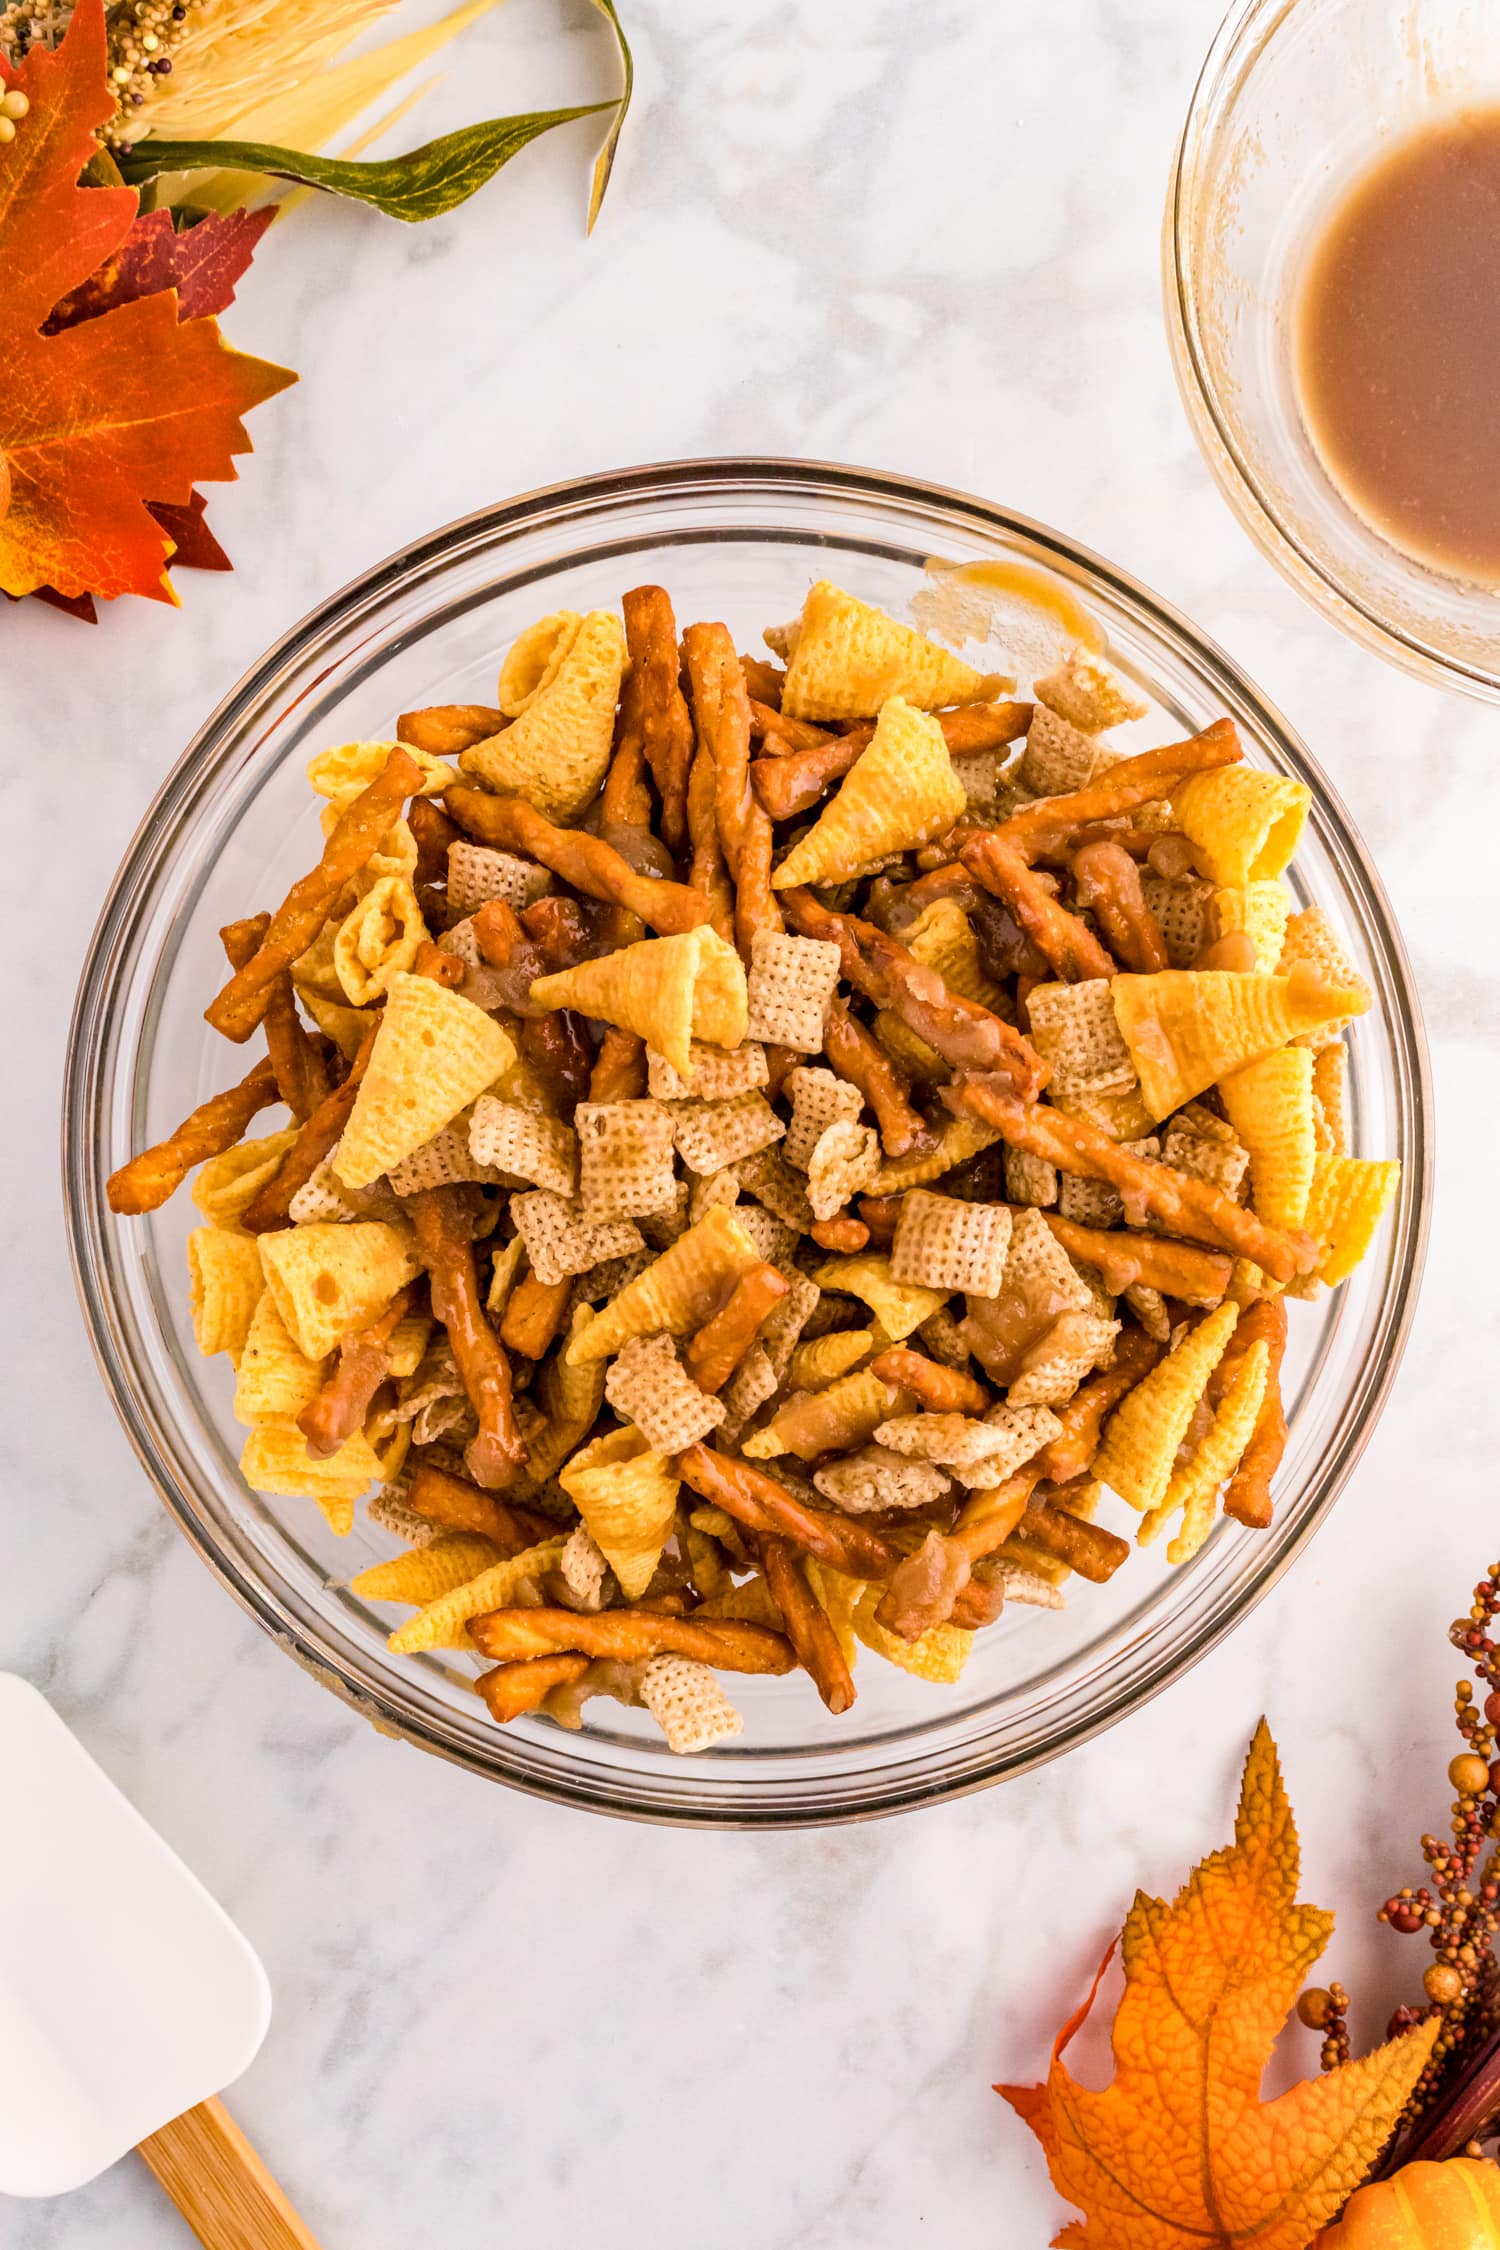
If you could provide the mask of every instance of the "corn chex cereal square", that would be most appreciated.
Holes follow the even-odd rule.
[[[676,1146],[687,1164],[699,1174],[717,1171],[763,1149],[782,1138],[786,1128],[761,1092],[752,1089],[720,1101],[688,1101],[667,1105]]]
[[[1048,1346],[1038,1354],[1028,1354],[1028,1367],[1008,1388],[1007,1403],[1014,1407],[1039,1405],[1058,1406],[1067,1402],[1087,1375],[1110,1360],[1120,1324],[1093,1312],[1080,1312],[1064,1314],[1056,1324]]]
[[[823,1048],[826,1015],[839,978],[840,956],[837,944],[764,930],[754,936],[748,982],[748,1038],[815,1055]]]
[[[757,1341],[750,1348],[722,1395],[725,1414],[721,1435],[725,1443],[734,1444],[750,1419],[762,1405],[774,1396],[779,1386],[779,1378],[764,1343]]]
[[[951,1472],[959,1482],[972,1489],[1001,1483],[1062,1432],[1062,1424],[1048,1406],[1037,1404],[1016,1406],[1007,1402],[988,1409],[982,1420],[1004,1439],[993,1452],[970,1463],[953,1463]]]
[[[615,1591],[615,1584],[607,1560],[585,1524],[580,1522],[566,1540],[557,1568],[577,1608],[585,1614],[595,1614],[608,1606]]]
[[[500,1173],[530,1181],[556,1195],[571,1197],[575,1192],[578,1164],[577,1136],[566,1124],[514,1103],[483,1094],[475,1104],[469,1127],[469,1147],[477,1162]]]
[[[971,1355],[959,1322],[945,1305],[938,1309],[920,1324],[916,1332],[933,1358],[942,1364],[960,1371],[967,1371]]]
[[[742,1186],[787,1227],[803,1234],[809,1233],[815,1222],[803,1180],[786,1162],[779,1150],[767,1148],[737,1166]],[[744,1217],[742,1207],[736,1206],[737,1216]]]
[[[983,1464],[988,1472],[991,1461],[1013,1456],[1017,1440],[1012,1428],[956,1413],[916,1413],[888,1418],[878,1426],[874,1434],[878,1445],[907,1458],[923,1460],[954,1468]],[[985,1481],[998,1482],[1007,1469],[987,1476]]]
[[[1099,657],[1077,644],[1054,671],[1034,683],[1034,697],[1082,732],[1094,734],[1146,715],[1149,706],[1131,693]]]
[[[1237,1195],[1249,1163],[1249,1153],[1229,1129],[1210,1134],[1180,1116],[1173,1118],[1160,1145],[1160,1161],[1174,1169],[1210,1182],[1232,1198]],[[1210,1117],[1210,1122],[1217,1125],[1223,1122]]]
[[[669,1111],[657,1100],[639,1099],[607,1103],[580,1102],[574,1114],[579,1156],[579,1199],[587,1220],[625,1219],[666,1209],[674,1204],[673,1123]]]
[[[1148,872],[1143,874],[1142,885],[1145,902],[1158,923],[1172,968],[1190,968],[1210,939],[1210,905],[1213,895],[1213,885],[1196,877],[1171,881]]]
[[[632,1338],[609,1366],[605,1382],[605,1395],[620,1417],[635,1424],[654,1453],[666,1457],[679,1452],[706,1436],[726,1419],[724,1401],[703,1391],[684,1370],[670,1335]]]
[[[552,877],[546,869],[506,852],[459,839],[450,846],[447,863],[447,904],[451,914],[468,917],[488,901],[500,899],[518,911],[552,890]]]
[[[294,1224],[347,1222],[370,1214],[366,1205],[371,1190],[350,1191],[344,1188],[333,1171],[331,1157],[325,1157],[311,1176],[291,1199],[287,1210]]]
[[[587,1270],[607,1258],[624,1255],[642,1248],[641,1231],[630,1221],[599,1223],[586,1222],[576,1208],[552,1192],[540,1189],[511,1197],[511,1214],[525,1243],[532,1268],[540,1281],[549,1285]]]
[[[1106,1090],[1132,1084],[1137,1074],[1116,1020],[1109,978],[1094,978],[1075,983],[1048,983],[1033,987],[1026,1002],[1032,1043],[1052,1067],[1051,1088],[1056,1093]]]
[[[386,1177],[390,1188],[399,1196],[409,1195],[445,1185],[467,1182],[502,1184],[506,1176],[503,1169],[476,1157],[471,1148],[469,1121],[461,1117],[440,1130],[433,1138],[391,1167]]]
[[[736,1222],[750,1238],[761,1260],[773,1265],[789,1279],[798,1275],[794,1257],[799,1244],[799,1232],[759,1202],[738,1202],[733,1208]]]
[[[912,1189],[904,1197],[891,1253],[890,1270],[894,1281],[994,1298],[1002,1288],[1012,1231],[1012,1215],[1005,1205],[963,1202],[922,1189]]]
[[[1288,919],[1278,970],[1285,976],[1300,963],[1314,970],[1325,983],[1369,995],[1369,987],[1320,907],[1313,906],[1294,914]],[[1302,1034],[1296,1043],[1318,1048],[1333,1044],[1354,1019],[1350,1014],[1320,1025],[1315,1031]]]
[[[684,1078],[667,1058],[648,1045],[646,1052],[649,1093],[663,1101],[724,1099],[767,1085],[769,1073],[763,1045],[749,1039],[733,1050],[724,1050],[693,1041],[690,1047],[690,1074]]]
[[[785,1085],[792,1098],[792,1113],[782,1153],[788,1163],[805,1172],[813,1149],[826,1128],[839,1119],[857,1123],[863,1108],[863,1097],[858,1088],[824,1068],[800,1066],[789,1072]]]
[[[656,1254],[654,1250],[644,1247],[628,1254],[603,1260],[580,1275],[575,1285],[576,1300],[588,1305],[609,1301],[652,1263]]]
[[[1060,794],[1083,788],[1095,774],[1100,747],[1092,734],[1085,733],[1043,702],[1036,702],[1023,756],[1017,775],[1024,787],[1039,797]]]
[[[1059,1192],[1059,1175],[1057,1167],[1049,1161],[1025,1150],[1007,1147],[1005,1151],[1005,1180],[1007,1197],[1012,1202],[1039,1208],[1048,1208],[1057,1204]]]
[[[810,1277],[795,1270],[787,1276],[789,1284],[788,1293],[774,1308],[761,1327],[759,1340],[765,1348],[778,1382],[784,1378],[802,1331],[821,1297],[821,1289]]]
[[[451,954],[472,971],[483,967],[484,959],[471,917],[465,917],[439,936],[437,942],[439,950]]]
[[[1093,1293],[1038,1211],[1024,1210],[1014,1215],[1006,1272],[1006,1289],[1033,1290],[1039,1297],[1044,1291],[1060,1312],[1076,1310],[1089,1313],[1094,1307]]]
[[[646,1241],[659,1251],[668,1248],[686,1232],[690,1223],[690,1187],[687,1179],[675,1178],[673,1186],[672,1202],[655,1212],[641,1215],[640,1222],[641,1231]]]
[[[940,1499],[950,1486],[943,1469],[928,1461],[904,1458],[873,1444],[814,1471],[813,1482],[818,1492],[847,1512],[856,1514],[894,1507],[922,1508]]]
[[[718,1204],[731,1209],[738,1205],[740,1194],[739,1176],[734,1166],[725,1166],[696,1180],[691,1186],[688,1209],[690,1223],[695,1223]]]
[[[809,1156],[807,1196],[815,1221],[829,1220],[844,1209],[854,1195],[870,1186],[881,1164],[880,1142],[873,1128],[844,1119],[835,1119],[820,1135]]]
[[[741,1734],[744,1720],[726,1695],[713,1671],[706,1664],[670,1653],[660,1653],[651,1659],[641,1680],[640,1699],[661,1728],[670,1752],[693,1755]]]

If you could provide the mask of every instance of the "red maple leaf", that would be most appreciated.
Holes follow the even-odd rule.
[[[112,115],[102,0],[80,0],[58,51],[34,48],[18,72],[1,72],[31,103],[0,165],[0,584],[12,596],[49,588],[70,608],[92,593],[109,599],[127,591],[173,601],[166,569],[174,538],[152,514],[151,503],[192,510],[195,482],[233,479],[235,454],[250,449],[241,415],[295,379],[288,371],[229,349],[210,316],[179,318],[175,289],[157,288],[46,334],[50,316],[110,262],[120,258],[119,275],[134,275],[165,248],[155,227],[127,251],[138,211],[133,190],[79,187],[78,175],[96,149],[96,129]],[[184,267],[189,284],[205,298],[232,288],[235,243],[206,244],[202,268]]]
[[[124,240],[81,286],[56,304],[44,326],[49,335],[137,298],[175,288],[179,321],[219,314],[233,301],[234,286],[247,269],[263,235],[277,214],[273,205],[255,212],[209,213],[183,231],[178,231],[171,211],[163,209],[137,214]]]

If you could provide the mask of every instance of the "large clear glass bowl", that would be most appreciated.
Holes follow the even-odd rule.
[[[1500,700],[1500,589],[1454,577],[1403,554],[1367,524],[1328,476],[1303,424],[1294,372],[1292,311],[1308,251],[1352,180],[1414,128],[1464,108],[1500,104],[1500,9],[1459,0],[1234,0],[1208,53],[1190,105],[1170,182],[1163,245],[1165,314],[1176,376],[1199,446],[1233,509],[1264,554],[1342,630],[1422,678],[1488,700]]]
[[[125,858],[96,931],[73,1026],[66,1085],[66,1186],[79,1289],[102,1370],[126,1429],[162,1499],[219,1578],[285,1650],[381,1729],[532,1793],[595,1809],[686,1822],[776,1825],[848,1819],[938,1800],[1025,1770],[1112,1724],[1199,1659],[1280,1577],[1325,1515],[1351,1472],[1394,1374],[1413,1303],[1423,1244],[1429,1129],[1423,1044],[1410,974],[1380,886],[1334,794],[1295,735],[1226,657],[1152,595],[1053,532],[972,498],[841,467],[750,460],[656,466],[558,487],[480,512],[381,564],[304,620],[232,691],[166,781]],[[934,590],[932,562],[1023,565],[1082,599],[1107,634],[1112,660],[1153,703],[1140,740],[1171,740],[1227,712],[1253,759],[1311,782],[1315,803],[1295,882],[1330,912],[1373,988],[1373,1005],[1351,1037],[1354,1146],[1404,1160],[1400,1196],[1372,1254],[1344,1289],[1294,1309],[1288,1392],[1292,1428],[1273,1527],[1263,1535],[1222,1524],[1188,1568],[1167,1570],[1157,1548],[1138,1554],[1102,1589],[1075,1582],[1063,1613],[1015,1608],[982,1636],[960,1684],[931,1687],[866,1656],[852,1713],[830,1719],[803,1678],[743,1682],[744,1737],[711,1755],[674,1760],[641,1714],[596,1699],[580,1735],[539,1719],[497,1729],[469,1686],[478,1664],[460,1655],[394,1658],[384,1644],[395,1614],[362,1605],[346,1580],[394,1543],[377,1533],[334,1539],[310,1503],[259,1498],[241,1483],[226,1363],[199,1359],[191,1339],[183,1241],[196,1216],[185,1194],[150,1218],[119,1221],[104,1206],[105,1175],[239,1070],[200,1012],[222,974],[218,925],[283,894],[318,840],[303,768],[319,746],[388,734],[399,710],[435,701],[487,699],[500,655],[521,626],[552,608],[615,604],[626,586],[657,579],[671,589],[681,618],[725,618],[748,650],[763,625],[794,613],[812,579],[827,574],[901,614]],[[1023,673],[1044,659],[1056,630],[1025,609],[1005,635]]]

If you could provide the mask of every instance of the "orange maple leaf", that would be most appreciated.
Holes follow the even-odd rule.
[[[96,129],[112,115],[102,0],[80,0],[57,52],[35,46],[18,71],[0,70],[0,82],[25,92],[31,106],[0,155],[0,587],[16,597],[48,585],[65,597],[134,593],[175,601],[165,566],[174,544],[146,503],[189,506],[195,482],[235,479],[233,455],[250,449],[241,414],[296,379],[289,371],[230,349],[212,317],[179,322],[175,291],[161,290],[49,336],[40,331],[58,301],[81,286],[123,242],[137,213],[134,190],[78,186],[79,173],[97,151]]]
[[[1259,2086],[1278,2031],[1332,1930],[1333,1916],[1296,1902],[1299,1845],[1271,1736],[1262,1720],[1246,1761],[1233,1845],[1202,1862],[1172,1905],[1138,1892],[1122,1936],[1125,1988],[1112,2026],[1114,2081],[1098,2092],[1078,2085],[1060,2058],[1087,2015],[1109,1955],[1084,2003],[1060,2032],[1045,2085],[996,2087],[1040,2138],[1055,2187],[1087,2215],[1055,2239],[1069,2250],[1303,2250],[1359,2184],[1387,2141],[1437,2034],[1436,2020],[1263,2104]]]

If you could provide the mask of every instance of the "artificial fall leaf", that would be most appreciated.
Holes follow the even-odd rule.
[[[1266,2104],[1258,2093],[1276,2035],[1332,1930],[1332,1916],[1296,1902],[1299,1846],[1272,1739],[1262,1721],[1246,1761],[1233,1845],[1202,1862],[1172,1906],[1138,1893],[1122,1934],[1125,1987],[1112,2027],[1114,2081],[1098,2092],[1078,2085],[1060,2058],[1093,2004],[1094,1991],[1060,2032],[1045,2085],[997,2087],[1043,2143],[1053,2183],[1086,2216],[1055,2239],[1073,2250],[1303,2250],[1355,2189],[1385,2145],[1437,2034],[1435,2020]]]
[[[179,322],[220,313],[233,301],[234,286],[246,271],[264,233],[277,215],[273,206],[255,212],[211,213],[179,231],[169,209],[138,213],[122,242],[87,280],[56,304],[44,326],[51,335],[129,301],[167,289],[175,289]]]
[[[160,289],[51,335],[42,332],[51,312],[121,249],[131,232],[138,201],[132,190],[78,186],[79,174],[96,152],[96,131],[113,113],[101,0],[78,0],[65,39],[54,53],[37,44],[18,71],[2,70],[3,83],[26,93],[30,108],[0,156],[0,571],[0,588],[17,597],[48,586],[68,604],[92,593],[109,598],[127,592],[174,600],[165,568],[173,540],[150,513],[150,502],[189,508],[196,482],[234,479],[233,455],[249,449],[241,415],[295,379],[289,372],[230,350],[211,318],[178,319],[175,293]]]

